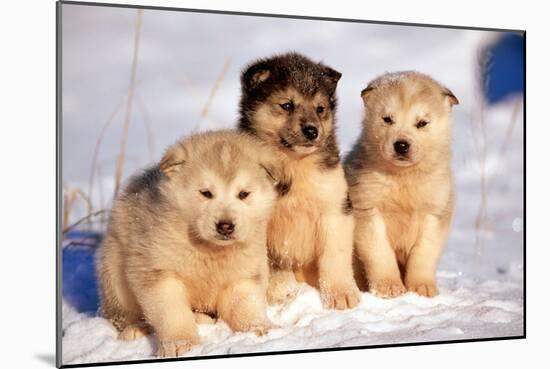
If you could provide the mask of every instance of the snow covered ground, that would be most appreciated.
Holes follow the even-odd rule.
[[[488,32],[260,18],[145,11],[143,17],[142,40],[138,71],[137,101],[129,137],[126,176],[157,159],[165,147],[182,135],[189,134],[200,121],[201,128],[233,127],[237,114],[240,69],[251,60],[277,52],[297,50],[331,65],[344,73],[339,85],[339,140],[342,151],[346,153],[359,132],[362,108],[359,92],[371,78],[386,71],[413,69],[428,73],[448,86],[461,101],[454,111],[453,144],[453,163],[457,195],[457,208],[449,241],[438,272],[439,296],[429,300],[410,293],[388,301],[364,293],[360,306],[346,312],[322,310],[318,292],[305,285],[296,299],[283,306],[270,307],[269,315],[278,326],[263,337],[240,333],[234,335],[223,322],[199,327],[203,343],[186,354],[190,356],[356,346],[493,337],[518,336],[523,334],[523,124],[521,111],[512,124],[516,100],[482,111],[476,78],[477,53],[481,45],[494,37],[494,33]],[[95,208],[108,205],[107,195],[112,194],[114,165],[118,153],[123,111],[115,110],[124,100],[128,84],[135,11],[126,9],[83,7],[63,4],[63,184],[87,190],[91,159],[96,139],[111,113],[117,113],[101,145],[96,189],[91,198]],[[104,319],[78,312],[65,301],[63,307],[63,363],[68,364],[152,358],[157,347],[154,338],[144,338],[128,343],[117,341],[114,328]],[[228,59],[230,64],[205,118],[201,113],[216,79]],[[488,183],[483,220],[480,227],[475,226],[482,198],[480,180],[482,171]],[[76,207],[71,216],[74,221],[81,217],[86,207]],[[147,126],[152,130],[153,146],[147,139]]]
[[[221,321],[215,324],[198,326],[202,342],[184,356],[212,355],[359,346],[430,341],[513,336],[521,335],[523,330],[523,315],[522,290],[519,283],[490,280],[481,282],[463,278],[458,273],[438,272],[441,295],[430,299],[409,293],[394,299],[382,299],[364,292],[360,306],[348,311],[331,311],[323,309],[318,292],[304,283],[298,296],[287,304],[269,307],[268,313],[273,322],[281,328],[272,329],[266,336],[258,337],[252,333],[233,333],[227,325]],[[116,339],[116,330],[105,319],[79,314],[67,304],[63,304],[64,330],[63,353],[64,363],[70,364],[109,361],[148,359],[155,358],[156,342],[154,338],[145,337],[132,342],[121,342]]]

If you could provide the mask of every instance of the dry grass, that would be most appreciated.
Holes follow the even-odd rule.
[[[109,211],[106,209],[102,209],[88,214],[70,225],[64,227],[63,232],[62,230],[63,235],[79,226],[81,224],[86,221],[90,221],[93,218],[97,216],[103,215]]]
[[[139,53],[140,34],[143,10],[137,10],[136,28],[134,38],[134,52],[132,62],[132,67],[130,85],[127,92],[113,110],[103,126],[95,143],[92,159],[88,187],[88,198],[92,198],[94,191],[96,172],[99,176],[99,166],[98,161],[101,144],[109,128],[126,102],[126,113],[124,123],[120,149],[120,153],[117,159],[115,178],[116,178],[115,189],[115,196],[118,191],[118,187],[123,173],[123,168],[127,158],[125,153],[128,133],[131,119],[132,105],[135,91],[139,83],[136,79],[137,61]],[[144,120],[146,127],[146,131],[150,153],[154,151],[149,115],[143,108],[141,111],[144,116]],[[100,208],[104,208],[104,198],[102,185],[99,185]],[[91,200],[87,216],[83,218],[90,219],[90,215],[95,214]],[[101,225],[105,223],[104,212],[99,212]],[[67,213],[66,218],[63,224],[67,224],[69,215]]]
[[[472,117],[472,128],[474,148],[479,167],[480,185],[480,202],[477,214],[474,222],[475,234],[475,246],[476,264],[481,253],[481,236],[483,231],[490,227],[487,223],[488,201],[487,176],[487,137],[485,115],[485,111],[486,107],[484,94],[485,86],[481,85],[476,89],[475,101],[479,101],[477,115]],[[482,73],[486,70],[489,60],[483,48],[478,51],[478,59],[479,63],[477,73],[477,81],[481,82],[485,80]]]
[[[138,93],[136,93],[135,97],[137,105],[143,118],[143,122],[145,130],[148,150],[149,156],[149,161],[154,161],[155,157],[155,149],[154,136],[152,128],[152,121],[150,117],[149,111],[144,101]]]
[[[486,150],[487,144],[487,139],[485,117],[485,104],[480,104],[477,118],[472,119],[473,127],[473,139],[474,147],[479,168],[480,184],[480,202],[477,214],[474,223],[476,237],[475,241],[476,255],[481,254],[481,232],[487,228],[486,218],[488,202],[487,179],[487,154]]]
[[[154,133],[152,119],[144,99],[140,95],[137,88],[140,82],[137,78],[137,70],[141,37],[143,10],[137,10],[133,44],[133,54],[130,75],[130,82],[127,92],[117,104],[102,127],[95,143],[91,164],[88,186],[88,195],[79,189],[65,192],[64,197],[65,206],[63,210],[63,234],[85,222],[90,223],[93,218],[100,217],[100,224],[106,224],[106,199],[104,195],[101,178],[99,178],[99,186],[97,190],[97,177],[101,177],[101,173],[99,160],[102,142],[107,137],[108,131],[113,125],[124,105],[126,106],[118,155],[112,159],[115,163],[115,169],[114,198],[118,194],[124,174],[124,166],[133,159],[126,154],[130,127],[132,121],[134,104],[142,118],[146,135],[148,155],[151,162],[155,160],[155,150]],[[230,66],[230,59],[226,59],[221,70],[214,83],[199,116],[198,123],[193,130],[197,130],[209,117],[210,109]],[[69,226],[72,208],[78,199],[83,199],[87,206],[87,214]],[[96,191],[99,191],[99,211],[94,209],[91,199]],[[188,87],[198,95],[198,92],[191,83],[184,83]]]
[[[522,101],[519,98],[514,105],[513,111],[508,122],[504,138],[501,143],[498,152],[497,161],[491,175],[487,171],[487,147],[488,143],[486,130],[485,113],[486,108],[484,104],[480,104],[479,115],[478,119],[471,119],[474,125],[473,130],[474,146],[479,167],[480,185],[480,202],[474,224],[476,232],[475,247],[478,257],[481,253],[481,236],[483,232],[493,230],[494,226],[489,219],[489,197],[494,185],[499,166],[506,158],[509,145],[523,105]]]
[[[476,100],[481,102],[476,116],[472,117],[474,146],[479,167],[480,185],[480,202],[477,214],[474,223],[476,237],[475,241],[476,261],[482,251],[481,238],[483,232],[493,230],[494,227],[489,218],[489,196],[495,182],[495,177],[498,171],[497,169],[507,155],[507,150],[511,141],[513,132],[523,105],[521,99],[517,99],[507,126],[505,135],[500,145],[497,158],[498,160],[491,176],[487,171],[487,150],[488,142],[486,122],[486,103],[482,91],[485,91],[485,86],[478,86]],[[482,73],[486,70],[489,62],[488,55],[483,53],[483,48],[479,53],[478,81],[484,81]]]
[[[92,204],[90,199],[81,189],[77,188],[68,188],[64,185],[63,204],[63,225],[64,229],[68,225],[71,213],[77,201],[80,200],[84,202],[87,208],[87,212],[89,215],[92,211]]]
[[[114,195],[116,196],[119,190],[124,169],[126,150],[129,128],[131,120],[133,101],[136,83],[137,64],[139,55],[140,38],[141,32],[143,10],[138,8],[137,13],[136,26],[134,36],[134,43],[132,64],[130,76],[130,82],[126,107],[126,114],[123,127],[123,131],[120,146],[120,153],[116,164],[115,181],[115,186]]]
[[[225,62],[222,69],[210,91],[208,98],[202,110],[200,115],[199,120],[194,129],[194,131],[198,130],[202,122],[207,116],[209,112],[210,107],[213,101],[226,74],[230,64],[230,59],[228,58]]]
[[[98,137],[95,144],[93,153],[90,173],[89,180],[88,190],[88,194],[90,198],[93,196],[93,193],[95,181],[95,175],[97,170],[98,164],[98,158],[101,144],[106,133],[108,128],[110,127],[116,116],[122,107],[125,100],[121,100],[119,104],[114,109],[111,114],[102,128]]]
[[[520,114],[523,110],[523,103],[522,99],[517,99],[514,104],[512,114],[508,123],[504,139],[501,144],[499,151],[498,158],[502,159],[506,156],[506,152],[509,146],[512,139],[512,136],[518,121],[520,120],[519,118]],[[492,189],[494,182],[494,174],[489,180],[487,186],[488,192]]]
[[[99,192],[99,203],[100,209],[104,209],[105,207],[104,199],[103,186],[100,185],[98,188],[99,189],[98,194]],[[99,180],[100,183],[103,183],[103,179],[102,174],[101,167],[99,164],[97,167],[97,173]],[[105,223],[106,225],[106,220],[103,212],[100,216],[100,224],[104,225]]]

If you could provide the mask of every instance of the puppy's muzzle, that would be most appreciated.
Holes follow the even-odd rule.
[[[229,237],[233,233],[235,229],[235,225],[230,221],[226,220],[222,220],[216,223],[216,231],[221,235],[225,237]]]

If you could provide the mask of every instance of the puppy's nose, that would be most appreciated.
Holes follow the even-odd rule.
[[[318,136],[318,130],[315,126],[311,125],[307,125],[302,128],[302,132],[304,136],[307,140],[311,141],[315,140]]]
[[[408,153],[410,146],[410,145],[407,141],[401,140],[394,142],[394,149],[397,154],[401,155],[405,155]]]
[[[216,229],[219,234],[224,236],[228,236],[232,234],[234,231],[235,226],[231,221],[225,220],[221,220],[223,221],[219,221],[216,225]]]

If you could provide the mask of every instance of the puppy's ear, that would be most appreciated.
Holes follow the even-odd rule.
[[[321,76],[327,81],[329,86],[330,86],[331,92],[335,92],[338,82],[342,75],[341,73],[330,67],[322,64],[320,64],[322,68],[321,72]]]
[[[448,88],[444,88],[443,90],[443,94],[445,97],[445,98],[449,103],[452,108],[453,105],[457,105],[459,104],[459,100],[457,98]]]
[[[260,165],[266,173],[268,179],[273,185],[277,193],[281,196],[285,196],[290,190],[292,182],[289,176],[284,169],[283,165],[272,160],[260,162]]]
[[[366,105],[368,96],[369,95],[371,91],[375,90],[376,88],[373,83],[370,83],[366,88],[361,91],[361,97],[365,105]]]
[[[269,64],[265,62],[259,62],[249,67],[242,73],[241,78],[241,84],[244,91],[247,92],[253,91],[265,82],[272,77],[273,73]]]
[[[159,165],[160,169],[165,175],[169,177],[175,174],[181,167],[185,162],[187,158],[187,153],[185,148],[182,143],[178,143],[168,148],[161,160]]]

